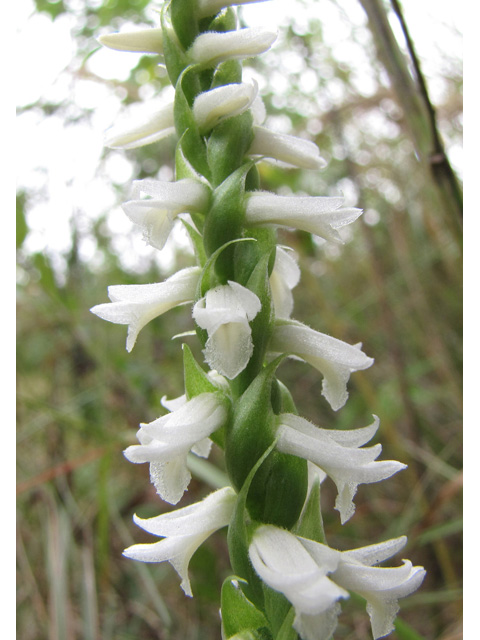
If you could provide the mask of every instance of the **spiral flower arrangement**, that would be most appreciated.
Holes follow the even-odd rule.
[[[180,576],[183,592],[192,597],[188,566],[193,553],[213,532],[228,526],[228,546],[232,570],[221,590],[222,638],[240,640],[330,640],[336,628],[341,603],[352,591],[365,598],[375,640],[392,632],[399,599],[418,589],[426,572],[408,560],[393,568],[376,566],[405,547],[406,537],[348,550],[337,550],[328,546],[322,522],[319,484],[328,475],[337,486],[336,508],[343,524],[355,514],[354,497],[359,485],[385,480],[406,467],[398,461],[379,460],[382,445],[367,446],[380,426],[376,415],[369,426],[347,430],[324,429],[299,416],[291,393],[275,374],[280,363],[292,357],[306,361],[323,376],[322,395],[335,412],[347,402],[349,375],[372,366],[373,361],[360,348],[320,332],[292,318],[294,288],[301,274],[289,248],[277,244],[277,228],[303,229],[327,242],[341,242],[338,229],[355,221],[362,211],[344,205],[343,197],[285,196],[261,190],[257,165],[266,158],[311,171],[326,166],[315,143],[265,128],[265,109],[254,82],[242,82],[242,61],[269,50],[277,34],[258,28],[239,28],[235,6],[256,0],[167,0],[161,7],[159,28],[103,36],[100,43],[113,49],[161,54],[175,92],[173,102],[163,104],[148,118],[112,128],[107,135],[107,146],[126,149],[157,143],[168,136],[176,136],[175,181],[137,180],[123,209],[130,220],[142,230],[146,242],[160,252],[175,224],[184,224],[195,250],[196,265],[183,269],[161,283],[111,286],[107,291],[111,302],[94,306],[92,312],[107,321],[128,325],[127,350],[131,352],[142,328],[153,319],[179,305],[190,305],[193,325],[209,369],[195,359],[187,343],[183,343],[184,391],[178,398],[161,401],[169,413],[139,427],[137,441],[123,452],[130,462],[149,465],[150,479],[161,499],[173,505],[179,504],[192,478],[187,463],[188,453],[207,458],[213,443],[223,448],[230,485],[211,493],[200,502],[148,519],[134,518],[136,524],[160,540],[127,548],[123,555],[141,562],[169,562]]]

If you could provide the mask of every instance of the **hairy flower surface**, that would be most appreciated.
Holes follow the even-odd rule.
[[[350,430],[330,430],[319,428],[303,418],[292,414],[281,414],[278,418],[278,426],[276,436],[278,440],[277,447],[280,451],[307,459],[312,462],[330,476],[337,486],[338,495],[334,506],[340,513],[342,525],[353,515],[355,509],[353,499],[359,484],[377,482],[390,477],[407,466],[395,461],[375,461],[381,452],[381,444],[361,449],[360,447],[370,441],[378,429],[379,421],[375,415],[373,423],[367,427]]]
[[[256,571],[263,581],[273,589],[282,592],[295,608],[296,615],[294,625],[303,640],[329,640],[335,629],[339,607],[335,605],[339,599],[348,598],[348,590],[354,591],[365,598],[375,640],[393,631],[393,622],[398,610],[398,600],[412,593],[420,586],[425,574],[423,567],[413,567],[410,561],[404,559],[402,566],[394,568],[372,567],[401,550],[406,544],[406,537],[387,541],[383,543],[343,552],[332,549],[323,544],[297,536],[285,530],[269,525],[262,525],[255,531],[249,551],[250,559]]]
[[[205,297],[198,301],[193,308],[193,317],[199,326],[207,331],[208,337],[204,352],[206,360],[211,367],[229,379],[235,378],[246,366],[253,352],[250,323],[261,309],[261,302],[254,293],[236,282],[231,281],[226,285],[221,285],[208,291]]]
[[[329,241],[342,242],[338,229],[351,223],[361,215],[361,209],[342,207],[344,201],[343,197],[301,196],[286,196],[274,194],[267,192],[259,191],[246,195],[246,223],[252,226],[272,226],[299,229],[311,233]]]
[[[229,117],[241,114],[249,108],[255,99],[258,89],[256,83],[233,83],[218,87],[200,94],[195,99],[193,106],[193,112],[195,120],[201,132],[207,132],[223,120]]]
[[[126,549],[123,553],[126,557],[143,562],[153,562],[157,563],[168,561],[174,568],[182,579],[181,586],[186,595],[192,596],[192,592],[188,572],[188,566],[191,558],[200,545],[217,530],[227,525],[231,518],[236,498],[235,491],[230,487],[226,487],[210,494],[200,502],[162,515],[146,519],[134,516],[135,523],[146,531],[154,535],[164,537],[159,542],[147,544],[137,544]]]
[[[255,56],[268,50],[276,39],[277,34],[259,27],[252,27],[240,29],[236,31],[218,32],[208,32],[201,34],[196,38],[188,52],[190,58],[192,62],[207,66],[215,66],[224,61],[232,59],[243,59]]]
[[[133,186],[132,199],[124,204],[122,208],[131,221],[139,226],[142,230],[145,241],[152,246],[158,249],[162,249],[173,227],[175,218],[182,213],[200,212],[207,206],[210,192],[206,185],[198,181],[186,178],[175,182],[170,182],[148,179],[134,181]],[[140,198],[141,194],[150,196],[146,198]]]
[[[108,296],[112,302],[94,306],[90,311],[103,319],[118,324],[128,324],[128,330],[126,347],[129,352],[133,349],[140,330],[150,321],[177,306],[193,301],[195,297],[195,293],[201,271],[200,267],[190,267],[180,271],[161,283],[138,285],[115,285],[108,287]]]
[[[272,352],[289,354],[294,355],[306,361],[322,373],[324,377],[322,393],[333,409],[338,410],[344,405],[348,397],[346,386],[352,372],[369,368],[373,363],[373,359],[368,357],[361,349],[359,345],[351,345],[332,337],[316,331],[301,323],[293,320],[280,320],[276,324],[269,347]]]
[[[275,132],[265,127],[256,125],[253,129],[254,137],[249,150],[249,155],[254,155],[263,156],[277,160],[291,166],[306,169],[321,169],[326,166],[326,162],[320,155],[319,149],[315,143],[295,136]]]
[[[150,423],[140,425],[137,435],[140,444],[128,447],[123,454],[130,461],[136,463],[150,463],[150,477],[161,498],[174,505],[180,500],[190,481],[191,475],[187,467],[187,456],[190,450],[203,457],[207,457],[210,449],[210,442],[207,437],[226,423],[228,412],[227,402],[223,393],[203,393],[183,404],[171,413],[161,417]]]

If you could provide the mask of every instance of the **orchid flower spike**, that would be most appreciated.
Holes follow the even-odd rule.
[[[144,530],[163,539],[155,543],[134,545],[126,549],[122,554],[126,557],[143,562],[169,562],[180,576],[181,580],[181,587],[187,596],[192,596],[192,591],[188,573],[188,566],[191,558],[195,552],[208,537],[221,528],[229,524],[235,504],[236,498],[235,491],[230,487],[225,487],[210,494],[200,502],[191,505],[171,512],[165,513],[155,517],[144,519],[134,516],[134,522]]]
[[[322,389],[322,393],[331,406],[335,411],[341,408],[345,403],[348,397],[346,386],[352,372],[369,368],[373,363],[373,359],[368,357],[361,349],[361,345],[351,345],[332,337],[316,331],[301,323],[293,320],[277,320],[269,346],[270,351],[276,353],[284,353],[296,356],[306,361],[322,373],[324,377]]]
[[[316,144],[308,140],[294,136],[275,132],[265,127],[258,126],[253,127],[254,138],[249,150],[249,155],[257,156],[274,159],[286,164],[288,166],[306,169],[321,169],[326,166],[326,162],[320,155],[319,149]]]
[[[180,271],[161,283],[138,285],[115,285],[108,287],[108,296],[112,302],[93,306],[91,312],[103,319],[116,324],[128,324],[128,330],[126,347],[128,352],[132,350],[140,331],[148,322],[175,307],[194,300],[196,288],[201,272],[200,267],[190,267]]]
[[[145,241],[158,250],[163,248],[173,227],[175,218],[182,213],[203,212],[208,204],[210,191],[206,184],[196,180],[187,178],[174,182],[170,182],[148,179],[134,181],[133,186],[132,199],[122,205],[123,210],[132,222],[140,226],[143,231]],[[141,194],[148,196],[148,198],[140,198]]]
[[[224,61],[232,59],[243,59],[255,56],[268,50],[276,39],[277,34],[258,27],[253,27],[225,32],[206,32],[197,36],[187,53],[192,63],[213,67]]]
[[[223,120],[241,114],[249,108],[255,99],[258,89],[258,85],[254,82],[250,83],[234,83],[221,86],[199,94],[195,99],[193,106],[193,112],[195,120],[201,132],[206,133]]]
[[[353,208],[343,208],[344,197],[298,196],[284,196],[261,191],[257,191],[247,195],[246,200],[246,225],[266,227],[272,226],[299,229],[318,236],[326,240],[342,243],[342,239],[337,230],[351,223],[361,215],[361,209]]]
[[[160,497],[171,504],[177,504],[190,483],[191,475],[187,467],[187,456],[190,451],[202,457],[208,457],[211,444],[209,436],[225,424],[228,414],[228,401],[222,392],[216,393],[203,393],[182,404],[174,411],[147,424],[141,424],[137,434],[140,444],[128,447],[124,452],[125,457],[132,463],[150,463],[150,477]]]
[[[300,280],[300,270],[297,263],[293,257],[291,251],[287,251],[281,247],[277,245],[274,266],[270,278],[270,285],[276,318],[289,318],[293,310],[294,301],[293,300],[292,289],[297,285]]]
[[[108,148],[123,149],[132,149],[153,143],[175,134],[175,130],[173,110],[173,102],[166,103],[162,102],[158,107],[152,108],[146,114],[144,109],[140,110],[131,108],[125,111],[121,120],[107,130],[104,143]]]
[[[365,448],[359,448],[374,437],[379,425],[379,420],[375,415],[373,424],[366,427],[352,430],[330,430],[319,428],[308,421],[294,414],[280,414],[277,419],[278,427],[276,436],[278,440],[277,447],[279,451],[303,458],[313,463],[327,474],[335,482],[338,492],[335,508],[340,514],[342,525],[351,517],[355,510],[353,499],[359,484],[374,483],[388,478],[407,466],[396,461],[376,461],[381,452],[381,444]]]
[[[147,53],[163,54],[163,37],[161,28],[153,28],[135,31],[104,34],[97,39],[102,45],[115,50],[121,51]]]
[[[208,337],[204,352],[207,363],[228,379],[233,379],[246,367],[253,352],[253,346],[249,322],[254,319],[261,308],[260,300],[252,291],[233,281],[229,281],[227,285],[220,285],[208,291],[205,297],[198,301],[193,308],[193,317],[198,325],[207,331]]]
[[[340,609],[338,601],[349,597],[348,590],[354,591],[365,598],[375,640],[389,634],[393,629],[393,623],[398,610],[398,600],[414,592],[424,580],[425,572],[421,566],[413,567],[411,561],[405,560],[403,566],[392,568],[385,568],[373,566],[397,553],[406,545],[406,538],[402,537],[366,547],[343,552],[332,549],[323,544],[297,536],[285,530],[269,525],[262,525],[255,531],[249,550],[250,559],[257,573],[269,587],[284,594],[295,608],[295,618],[293,626],[303,640],[329,640],[335,630]]]

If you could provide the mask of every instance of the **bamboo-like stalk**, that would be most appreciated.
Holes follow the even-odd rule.
[[[461,228],[462,210],[463,206],[461,188],[447,156],[437,125],[435,111],[429,97],[426,83],[411,39],[398,0],[392,0],[392,5],[398,18],[407,43],[410,60],[403,53],[396,39],[388,18],[387,10],[383,0],[359,0],[368,17],[369,26],[374,38],[378,57],[385,68],[399,104],[403,111],[406,128],[412,140],[426,179],[431,191],[435,209],[442,212],[446,224],[455,229],[458,236]],[[409,62],[414,68],[416,77],[413,77],[409,69]]]

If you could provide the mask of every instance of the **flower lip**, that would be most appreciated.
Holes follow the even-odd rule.
[[[140,330],[150,321],[177,306],[193,301],[201,271],[200,267],[190,267],[180,271],[161,283],[138,285],[114,285],[108,287],[108,294],[111,302],[94,306],[90,311],[99,317],[112,323],[128,325],[127,348],[129,352],[133,349]]]
[[[228,401],[222,391],[212,393],[203,393],[178,406],[172,413],[163,416],[147,424],[141,424],[137,436],[140,444],[128,447],[123,453],[129,461],[136,463],[150,463],[150,476],[158,494],[167,502],[175,504],[180,500],[192,477],[187,467],[187,455],[191,451],[202,457],[208,457],[211,444],[208,438],[212,433],[224,425],[228,415]]]
[[[322,393],[333,409],[338,410],[344,405],[348,397],[346,386],[351,373],[368,368],[373,364],[373,359],[368,357],[361,349],[361,345],[352,345],[317,331],[297,321],[281,319],[277,320],[269,347],[270,351],[274,353],[285,353],[301,358],[319,370],[324,376]]]
[[[136,544],[124,550],[123,556],[142,562],[169,562],[181,578],[181,587],[187,596],[193,596],[188,574],[188,567],[191,557],[203,542],[216,531],[229,524],[233,511],[237,495],[231,487],[225,487],[210,494],[200,502],[152,518],[144,519],[133,516],[136,524],[153,535],[164,536],[159,542],[148,544]]]

